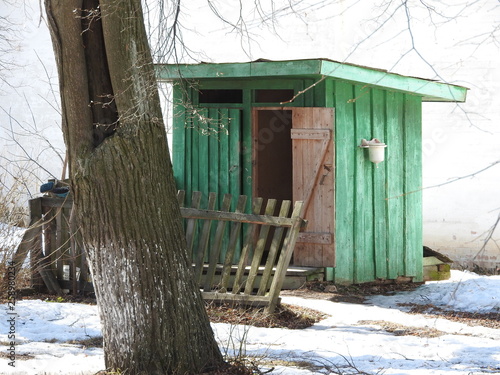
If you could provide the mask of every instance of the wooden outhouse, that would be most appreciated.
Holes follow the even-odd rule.
[[[188,191],[216,192],[221,196],[226,193],[306,202],[304,214],[309,226],[300,235],[292,261],[295,266],[326,267],[329,278],[340,283],[358,283],[406,276],[420,282],[423,278],[422,205],[422,108],[422,102],[465,102],[467,88],[324,59],[288,61],[258,61],[243,63],[207,63],[188,65],[160,65],[156,67],[159,80],[173,83],[173,167],[178,188]],[[385,143],[385,161],[375,164],[370,161],[367,148],[360,147],[362,140],[375,139]]]

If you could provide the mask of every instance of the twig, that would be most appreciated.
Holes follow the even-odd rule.
[[[314,87],[318,84],[326,79],[326,77],[324,74],[320,79],[305,89],[298,92],[289,100],[284,102],[280,102],[281,105],[284,104],[292,103],[296,98]]]
[[[402,197],[410,194],[429,189],[434,188],[440,187],[445,185],[453,183],[457,181],[471,177],[474,177],[480,173],[481,173],[487,170],[500,163],[500,160],[498,160],[483,169],[482,169],[473,173],[463,176],[457,177],[445,182],[438,184],[430,186],[424,187],[411,191],[396,196],[385,198],[387,200]]]
[[[493,226],[490,228],[482,247],[472,259],[473,260],[475,260],[479,255],[481,253],[484,251],[489,241],[491,240],[494,233],[500,221],[500,211],[497,218],[497,219]]]

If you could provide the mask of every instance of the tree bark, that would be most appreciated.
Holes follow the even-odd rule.
[[[176,193],[153,67],[145,31],[140,0],[45,0],[46,9],[59,71],[64,135],[69,155],[70,174],[74,203],[91,267],[102,322],[106,367],[132,374],[193,374],[222,366],[224,362],[212,332],[200,293],[192,275]],[[102,137],[96,137],[100,124],[111,124],[113,128]],[[106,103],[95,98],[107,98]]]

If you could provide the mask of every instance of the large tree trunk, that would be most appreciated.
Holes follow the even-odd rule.
[[[145,32],[140,0],[45,0],[46,8],[58,64],[63,115],[63,130],[68,151],[75,206],[89,258],[102,321],[106,366],[132,374],[174,374],[197,373],[223,364],[223,360],[213,335],[199,291],[191,274],[180,215],[151,59]]]

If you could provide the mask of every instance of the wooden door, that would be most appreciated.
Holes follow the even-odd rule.
[[[305,108],[293,108],[291,136],[292,140],[293,201],[304,201],[303,216],[308,222],[307,229],[299,234],[293,257],[293,264],[297,266],[330,267],[335,266],[334,228],[335,222],[335,203],[334,178],[335,174],[334,151],[334,108],[315,108],[307,107]]]

